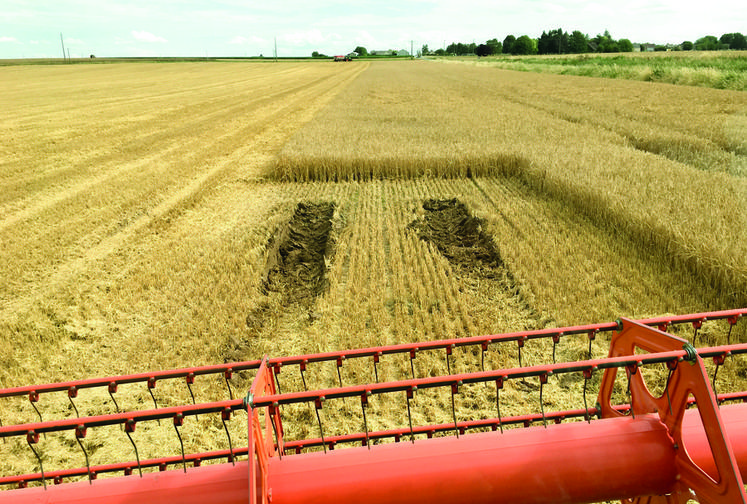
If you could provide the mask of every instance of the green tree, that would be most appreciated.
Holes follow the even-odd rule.
[[[313,57],[311,58],[316,58],[320,57],[320,53],[317,51],[313,51],[311,55]]]
[[[568,33],[559,28],[555,30],[551,30],[547,33],[543,32],[541,37],[537,41],[538,54],[560,54],[569,52],[570,44],[570,39]]]
[[[689,51],[693,50],[694,46],[694,44],[690,41],[684,41],[681,45],[683,50],[685,51]]]
[[[588,37],[580,31],[576,30],[569,36],[569,47],[568,52],[573,53],[583,53],[588,52]]]
[[[497,55],[502,53],[502,43],[500,42],[495,38],[486,41],[486,45],[491,48],[491,54],[493,55]]]
[[[488,56],[492,54],[491,50],[489,46],[485,44],[480,44],[476,47],[475,54],[479,57],[483,57]]]
[[[614,40],[608,30],[605,30],[604,35],[598,35],[592,40],[597,46],[597,52],[608,53],[619,52],[619,47],[617,41]]]
[[[506,54],[514,54],[513,50],[513,46],[516,40],[516,37],[512,35],[507,35],[504,40],[502,46],[502,52]]]
[[[547,54],[553,52],[552,49],[553,44],[552,43],[552,37],[543,30],[542,34],[538,40],[538,54]]]
[[[446,51],[448,54],[457,55],[462,55],[475,54],[477,46],[475,43],[466,44],[459,42],[457,43],[452,43],[447,46]]]
[[[741,33],[738,32],[733,34],[733,39],[731,49],[740,50],[747,50],[747,37]]]
[[[736,33],[723,34],[720,38],[719,41],[724,49],[741,50],[747,49],[747,40],[743,34],[738,32]]]
[[[537,42],[533,39],[526,35],[523,35],[516,39],[513,45],[513,54],[522,55],[526,55],[537,54]]]
[[[717,50],[721,44],[719,43],[718,39],[714,36],[709,35],[699,38],[695,43],[695,50]]]
[[[617,43],[619,52],[632,52],[633,50],[633,46],[632,42],[628,39],[620,39]]]
[[[362,46],[357,46],[354,50],[353,52],[356,52],[359,56],[364,57],[368,56],[368,52],[366,48]]]
[[[430,53],[429,49],[428,44],[425,44],[422,46],[421,53],[424,57],[425,56],[429,55]]]

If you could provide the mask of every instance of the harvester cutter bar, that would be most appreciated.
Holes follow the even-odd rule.
[[[382,394],[406,393],[409,400],[417,389],[451,388],[452,399],[462,385],[494,382],[499,390],[507,380],[537,378],[542,386],[551,375],[580,372],[587,381],[594,372],[625,369],[629,382],[640,366],[665,363],[670,370],[676,370],[679,362],[699,363],[701,378],[707,378],[701,359],[712,358],[718,367],[727,356],[747,354],[747,343],[695,349],[684,340],[663,333],[670,325],[691,323],[697,331],[706,320],[726,319],[732,328],[746,312],[746,308],[727,311],[580,326],[368,348],[180,369],[0,390],[0,397],[27,396],[35,403],[42,392],[67,391],[72,399],[80,388],[109,387],[110,394],[119,384],[147,382],[150,391],[160,379],[186,378],[189,386],[196,376],[223,373],[227,383],[236,371],[257,370],[254,382],[246,398],[147,410],[0,426],[0,437],[25,436],[32,445],[42,433],[74,430],[79,438],[85,436],[86,429],[109,425],[124,425],[126,433],[139,422],[172,418],[176,422],[186,416],[220,413],[224,422],[234,411],[243,410],[248,412],[249,447],[116,464],[1,478],[0,484],[30,482],[53,478],[56,483],[65,478],[120,471],[131,472],[133,467],[158,467],[161,471],[170,465],[184,463],[204,460],[226,458],[233,463],[236,455],[248,455],[250,460],[258,459],[258,468],[249,463],[250,481],[263,479],[266,488],[269,464],[278,467],[274,457],[314,447],[334,448],[335,444],[361,442],[365,447],[370,440],[391,439],[398,441],[403,437],[456,431],[456,435],[470,429],[496,429],[505,425],[531,425],[541,421],[560,423],[566,419],[623,413],[651,413],[641,409],[642,392],[638,392],[630,406],[603,404],[601,410],[596,407],[550,413],[510,416],[496,419],[464,421],[441,424],[369,432],[341,435],[295,441],[284,441],[281,420],[283,405],[313,403],[318,415],[325,400],[360,397],[364,417],[369,397]],[[529,339],[552,338],[556,344],[562,335],[588,335],[590,342],[599,332],[614,331],[619,336],[630,323],[654,334],[654,338],[664,337],[675,346],[667,346],[665,351],[651,351],[647,354],[611,353],[612,357],[569,362],[417,378],[400,380],[347,386],[338,387],[282,393],[274,387],[282,366],[298,365],[303,371],[309,362],[335,362],[339,371],[345,359],[372,357],[376,363],[381,355],[409,354],[411,362],[420,351],[446,350],[447,356],[457,347],[482,346],[483,353],[488,345],[507,342],[519,342],[520,347]],[[713,396],[712,402],[747,401],[747,392],[734,392]],[[708,432],[722,429],[716,408],[715,417],[703,420]],[[664,416],[663,401],[659,398],[658,410],[677,430],[683,417]],[[260,425],[259,414],[264,408],[265,426]],[[258,501],[269,502],[263,489]],[[685,386],[692,386],[692,379],[681,378]],[[711,389],[701,387],[701,399]],[[694,401],[686,400],[683,410]]]

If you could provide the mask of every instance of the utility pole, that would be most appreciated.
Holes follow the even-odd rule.
[[[70,48],[67,48],[67,60],[69,64],[71,61],[70,52]]]
[[[274,41],[274,59],[277,64],[277,39],[275,36]]]
[[[65,62],[66,61],[65,50],[62,31],[61,33],[60,31],[60,37],[62,48],[63,58],[63,62]]]
[[[410,55],[412,59],[415,56],[413,50],[413,40],[411,40],[411,48]]]

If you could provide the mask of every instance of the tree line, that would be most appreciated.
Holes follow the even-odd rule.
[[[607,31],[592,38],[577,30],[570,33],[560,28],[544,32],[537,39],[524,35],[517,37],[513,35],[506,36],[502,42],[494,38],[481,44],[454,42],[445,47],[431,51],[427,44],[422,46],[421,55],[476,55],[481,57],[502,54],[522,55],[541,54],[567,54],[631,52],[635,49],[633,44],[627,37],[617,40]],[[668,50],[747,50],[747,39],[742,33],[723,34],[720,38],[708,35],[695,41],[685,41],[677,45],[662,45],[644,44],[647,50],[663,51]]]

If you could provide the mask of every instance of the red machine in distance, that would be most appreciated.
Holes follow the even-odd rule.
[[[40,472],[0,477],[0,484],[12,484],[22,488],[0,492],[0,500],[21,503],[219,502],[284,503],[309,502],[407,502],[578,503],[620,499],[624,502],[685,504],[691,497],[709,503],[747,503],[742,477],[747,467],[747,390],[715,395],[716,371],[727,360],[747,354],[747,344],[730,344],[732,330],[747,309],[635,321],[625,319],[612,323],[361,349],[25,387],[0,390],[0,397],[27,397],[35,408],[43,394],[66,392],[71,404],[81,390],[104,387],[114,400],[118,385],[143,382],[151,393],[159,380],[184,379],[189,389],[197,376],[222,374],[231,396],[226,401],[157,408],[152,409],[43,421],[0,427],[0,438],[24,437],[40,466]],[[177,434],[185,419],[195,415],[219,414],[224,422],[239,410],[247,411],[248,447],[236,448],[224,450],[45,472],[35,447],[45,433],[72,433],[80,444],[88,430],[107,425],[121,425],[129,437],[138,423],[161,419],[172,421]],[[482,362],[489,346],[515,343],[520,351],[529,340],[552,339],[553,349],[562,339],[574,336],[587,337],[590,343],[601,333],[613,332],[608,358],[459,373],[451,373],[449,357],[458,346],[479,348]],[[419,391],[444,388],[454,396],[472,383],[495,387],[497,417],[452,422],[435,425],[413,425],[409,412],[410,400]],[[580,373],[586,382],[599,371],[603,373],[596,404],[573,410],[545,412],[541,394],[549,378]],[[339,387],[284,392],[279,389],[281,369],[297,367],[305,385],[304,372],[310,363],[332,362],[338,371]],[[409,427],[380,431],[369,430],[366,415],[370,400],[394,393],[407,397]],[[327,401],[345,398],[360,403],[362,428],[360,433],[326,436],[319,415]],[[510,381],[530,379],[539,381],[540,413],[501,417],[500,391]],[[672,324],[692,324],[696,334],[707,320],[728,323],[727,345],[695,349],[689,342],[666,332]],[[283,406],[307,403],[316,413],[320,437],[313,439],[285,440]],[[375,379],[368,383],[343,387],[340,371],[345,360],[370,359]],[[396,353],[410,358],[411,378],[379,382],[379,359]],[[413,360],[422,352],[445,352],[448,374],[416,378]],[[641,370],[650,366],[666,366],[667,380],[659,398],[650,393]],[[235,400],[228,380],[241,370],[257,370],[247,397]],[[613,393],[618,372],[624,370],[630,399],[627,404],[614,404]],[[703,360],[711,358],[716,368],[710,379]],[[97,479],[101,474],[121,472],[126,475]],[[218,464],[199,466],[209,459],[227,460]]]

